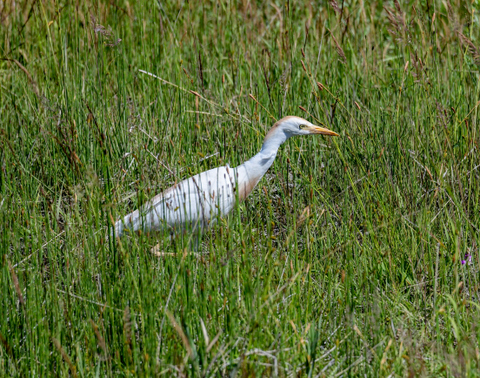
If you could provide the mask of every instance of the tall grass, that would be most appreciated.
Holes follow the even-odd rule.
[[[0,373],[5,376],[132,376],[136,375],[219,376],[477,376],[479,372],[480,163],[479,154],[479,6],[474,2],[339,2],[164,1],[152,2],[59,2],[27,1],[0,3],[0,139],[1,305],[0,332]],[[221,164],[239,165],[258,151],[268,128],[284,115],[300,115],[342,134],[340,138],[296,138],[283,145],[273,166],[249,198],[203,237],[199,255],[189,252],[189,234],[172,241],[144,235],[123,239],[119,245],[106,237],[113,221],[177,181]],[[159,259],[149,251],[159,240],[161,249],[172,254]]]

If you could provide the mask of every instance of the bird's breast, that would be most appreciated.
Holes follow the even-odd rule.
[[[236,175],[237,173],[237,182],[238,194],[239,200],[245,200],[247,197],[254,189],[262,177],[263,175],[258,174],[254,171],[250,171],[244,167],[240,166],[237,170]]]

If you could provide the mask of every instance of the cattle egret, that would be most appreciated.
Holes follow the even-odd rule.
[[[225,166],[212,169],[181,181],[153,198],[140,209],[129,214],[115,223],[114,232],[117,237],[124,235],[126,230],[137,232],[169,231],[172,233],[189,228],[200,232],[214,222],[218,216],[228,214],[234,207],[237,200],[243,201],[252,191],[273,163],[279,147],[290,137],[298,135],[311,135],[320,134],[332,136],[338,136],[338,134],[325,128],[316,126],[304,119],[294,116],[288,116],[275,123],[266,135],[260,152],[247,161],[235,168]]]

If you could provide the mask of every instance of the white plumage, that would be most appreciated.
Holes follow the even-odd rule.
[[[316,126],[299,117],[289,116],[277,122],[266,135],[261,151],[249,160],[234,169],[228,166],[215,168],[191,177],[178,183],[152,199],[139,210],[134,211],[115,223],[115,235],[120,238],[126,230],[135,231],[163,231],[167,228],[174,232],[180,229],[202,230],[216,220],[218,216],[228,214],[234,207],[237,200],[244,200],[257,184],[272,164],[276,156],[279,146],[292,136],[313,134],[338,135],[330,130]]]
[[[217,214],[226,214],[233,209],[235,193],[234,189],[235,185],[234,170],[227,166],[212,169],[201,173],[180,182],[153,198],[140,210],[134,211],[115,223],[115,232],[117,236],[121,236],[126,228],[135,232],[141,230],[156,231],[161,231],[166,227],[173,229],[190,227],[194,228],[198,227],[205,228]]]

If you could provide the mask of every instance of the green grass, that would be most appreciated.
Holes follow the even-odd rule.
[[[338,11],[327,3],[226,1],[197,3],[179,1],[121,2],[7,1],[0,5],[0,224],[0,291],[0,374],[4,376],[228,376],[479,376],[480,364],[479,268],[480,222],[479,116],[480,6],[463,1],[439,2],[406,1],[399,10],[394,3],[380,4],[338,1]],[[249,198],[203,237],[200,257],[185,252],[189,241],[160,239],[163,250],[177,254],[159,259],[148,251],[157,242],[147,235],[123,239],[121,245],[105,240],[110,221],[128,213],[176,181],[223,164],[237,165],[258,152],[267,129],[284,115],[299,115],[340,133],[339,138],[309,137],[291,139],[282,147],[273,166]],[[468,252],[472,261],[461,264]],[[154,73],[161,81],[138,70]]]

